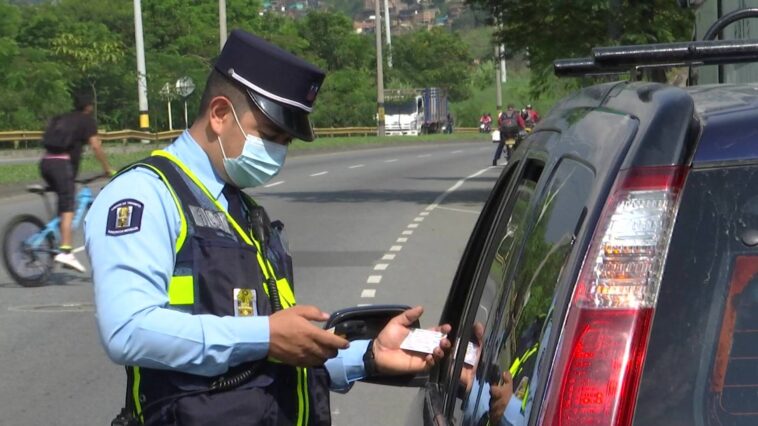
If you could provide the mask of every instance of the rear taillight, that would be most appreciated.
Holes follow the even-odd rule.
[[[620,175],[603,210],[581,270],[568,311],[559,347],[551,373],[540,419],[541,425],[624,426],[631,424],[651,324],[681,189],[686,175],[686,168],[673,166],[630,169]]]

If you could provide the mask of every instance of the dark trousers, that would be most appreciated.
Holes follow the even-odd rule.
[[[501,156],[502,155],[505,144],[504,140],[502,139],[498,142],[493,159],[493,163],[494,165]]]

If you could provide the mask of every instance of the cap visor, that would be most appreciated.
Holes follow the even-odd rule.
[[[308,113],[297,108],[288,106],[283,106],[257,93],[250,89],[246,89],[248,94],[254,103],[265,116],[285,132],[294,138],[300,139],[307,142],[313,141],[315,137],[311,124],[308,117]]]

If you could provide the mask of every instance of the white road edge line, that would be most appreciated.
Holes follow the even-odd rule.
[[[441,202],[451,193],[457,189],[464,184],[466,180],[471,179],[477,177],[482,174],[489,170],[492,166],[482,169],[460,180],[444,192],[437,197],[432,204],[429,205],[425,210],[429,211],[433,210],[438,207]]]
[[[468,210],[442,206],[439,206],[438,209],[450,211],[465,213],[474,214],[480,214],[480,212],[478,211]]]

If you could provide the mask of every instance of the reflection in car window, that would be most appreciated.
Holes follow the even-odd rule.
[[[474,367],[477,362],[477,356],[482,345],[482,338],[486,330],[492,327],[495,317],[502,314],[502,307],[496,302],[502,298],[503,292],[507,291],[508,266],[516,254],[517,242],[523,239],[525,225],[528,219],[528,213],[542,167],[535,163],[527,164],[520,181],[515,189],[514,195],[510,197],[510,205],[505,207],[506,214],[497,226],[493,240],[495,255],[489,253],[485,256],[492,256],[491,264],[483,270],[488,271],[481,295],[477,300],[470,300],[471,306],[467,307],[467,318],[463,320],[467,327],[471,327],[471,336],[466,358],[460,376],[460,388],[458,393],[462,398],[463,407],[468,403],[468,395],[481,380]],[[459,404],[454,417],[460,419]]]
[[[471,417],[472,424],[478,424],[486,419],[491,424],[521,425],[526,424],[531,406],[530,384],[535,381],[534,373],[541,354],[540,344],[547,326],[546,319],[550,316],[557,282],[569,255],[576,231],[584,216],[584,208],[592,186],[593,172],[575,161],[564,160],[557,169],[540,201],[530,216],[536,221],[525,242],[523,254],[517,261],[512,290],[507,293],[501,307],[505,312],[494,317],[499,321],[495,326],[490,326],[484,334],[484,344],[477,369],[477,375],[484,378],[477,395],[470,395],[468,403],[474,413]],[[498,263],[493,263],[492,270],[499,269]]]

